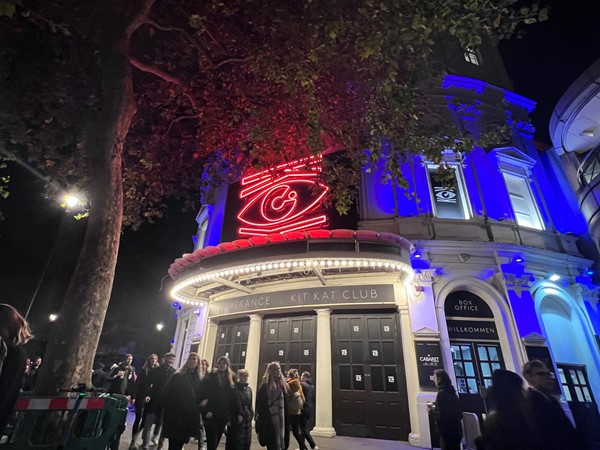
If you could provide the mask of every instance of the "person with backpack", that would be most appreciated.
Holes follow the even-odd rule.
[[[285,445],[285,449],[289,449],[290,431],[291,431],[299,445],[299,450],[307,450],[305,442],[305,438],[302,432],[301,421],[302,410],[305,402],[305,400],[297,369],[289,369],[286,381],[289,388],[289,391],[287,399],[286,418],[286,424],[284,441]]]

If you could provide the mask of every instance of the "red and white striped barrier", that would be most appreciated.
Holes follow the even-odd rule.
[[[14,410],[74,410],[77,399],[63,398],[52,398],[18,397]],[[106,398],[85,398],[80,403],[78,409],[83,410],[93,410],[104,409],[106,401]]]

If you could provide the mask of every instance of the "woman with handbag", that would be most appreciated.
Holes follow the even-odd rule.
[[[307,450],[305,442],[305,438],[302,432],[302,411],[305,400],[297,369],[290,369],[288,372],[288,376],[286,382],[289,387],[289,393],[287,399],[285,439],[284,437],[285,449],[287,450],[289,446],[289,441],[290,429],[299,445],[299,450]]]
[[[284,446],[285,414],[285,398],[289,389],[281,372],[280,363],[275,361],[268,364],[267,368],[263,377],[263,381],[257,393],[256,400],[256,405],[255,428],[258,435],[259,444],[269,450],[282,450],[286,447]]]

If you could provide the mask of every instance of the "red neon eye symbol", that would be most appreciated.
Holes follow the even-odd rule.
[[[246,203],[237,216],[239,221],[244,225],[237,230],[239,235],[263,235],[271,233],[313,228],[326,223],[328,218],[322,213],[321,202],[330,189],[318,180],[318,172],[320,168],[311,167],[309,171],[299,172],[298,162],[282,167],[281,176],[261,176],[253,175],[242,180],[242,185],[248,185],[240,194],[240,198],[246,199]],[[297,165],[290,169],[292,164]]]
[[[286,210],[293,211],[296,207],[298,195],[297,191],[290,191],[290,185],[283,185],[281,186],[276,186],[273,188],[265,195],[265,199],[263,200],[261,209],[264,215],[268,218],[270,211],[283,212]],[[281,192],[281,194],[277,193]]]

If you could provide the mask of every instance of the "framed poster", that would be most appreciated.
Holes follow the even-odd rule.
[[[436,390],[436,389],[433,379],[433,374],[434,370],[443,369],[441,349],[440,343],[437,341],[416,341],[415,344],[419,383],[421,389],[426,390]]]

